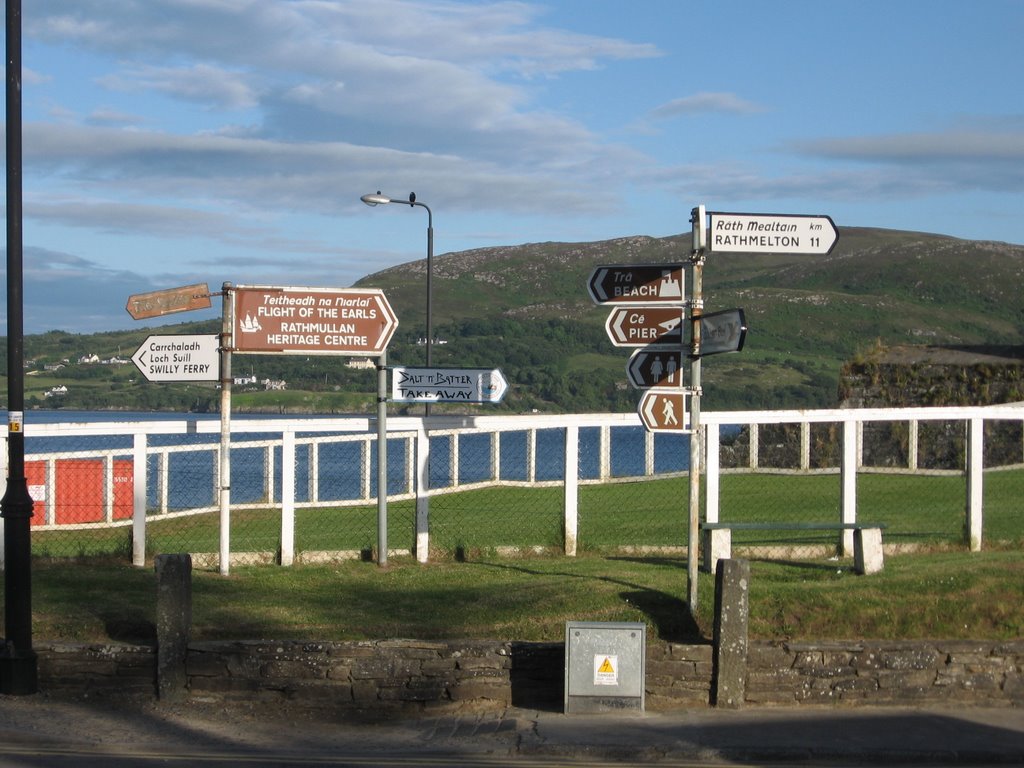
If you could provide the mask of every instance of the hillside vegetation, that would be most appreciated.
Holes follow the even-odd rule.
[[[742,353],[709,357],[702,366],[705,409],[830,407],[836,405],[840,367],[847,361],[879,345],[1020,346],[1024,332],[1024,246],[871,228],[840,228],[840,240],[830,256],[708,255],[704,270],[705,311],[743,307],[750,330]],[[592,243],[543,243],[473,250],[434,257],[434,321],[434,366],[501,368],[512,386],[502,406],[473,406],[491,411],[634,411],[640,394],[628,384],[624,370],[631,350],[614,348],[603,330],[608,309],[591,303],[585,283],[597,264],[666,263],[688,259],[690,234],[664,238],[639,236]],[[218,397],[213,384],[151,384],[131,365],[83,365],[76,362],[82,355],[128,358],[153,329],[83,335],[55,331],[26,338],[26,358],[32,362],[25,389],[29,407],[122,408],[216,410]],[[234,372],[287,381],[285,392],[235,390],[234,409],[329,413],[371,410],[376,385],[374,371],[346,368],[347,357],[236,356]],[[368,275],[357,286],[383,288],[401,323],[388,352],[389,364],[423,365],[425,353],[416,338],[424,336],[426,262],[420,260]],[[159,333],[215,333],[216,322],[164,326]],[[43,398],[54,387],[67,386],[67,394]],[[59,371],[44,370],[60,360],[70,361]]]

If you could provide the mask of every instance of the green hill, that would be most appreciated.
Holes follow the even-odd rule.
[[[840,365],[877,344],[951,346],[1021,345],[1024,328],[1024,246],[871,228],[841,228],[839,243],[829,256],[709,255],[704,268],[705,312],[742,306],[750,329],[742,353],[709,357],[702,366],[705,409],[826,407],[836,405]],[[688,259],[690,234],[664,238],[634,237],[591,243],[543,243],[473,250],[434,257],[433,271],[434,366],[500,367],[513,386],[502,406],[477,406],[490,412],[634,410],[640,394],[628,385],[624,370],[631,350],[613,348],[603,329],[608,310],[590,302],[585,282],[596,265],[618,263],[664,263]],[[26,337],[26,357],[35,368],[25,381],[28,405],[56,406],[56,397],[42,398],[52,386],[67,386],[63,407],[97,407],[217,409],[217,395],[212,385],[145,383],[132,365],[82,365],[75,362],[83,355],[129,358],[151,329],[84,335],[56,332]],[[234,408],[323,412],[370,410],[375,390],[374,373],[346,367],[347,357],[236,356],[235,372],[288,381],[286,393],[235,391]],[[426,265],[423,259],[369,275],[356,285],[383,289],[402,323],[387,353],[391,364],[423,364],[424,352],[417,340],[425,335]],[[162,327],[160,333],[214,333],[217,322]],[[44,370],[62,359],[70,361],[62,370]]]

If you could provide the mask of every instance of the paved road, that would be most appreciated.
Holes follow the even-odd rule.
[[[1024,709],[923,709],[896,707],[862,709],[788,708],[733,710],[706,709],[626,715],[573,715],[512,708],[498,713],[454,715],[372,723],[333,719],[310,711],[253,709],[240,705],[142,703],[132,708],[110,706],[99,701],[58,702],[41,696],[0,697],[0,767],[120,768],[131,766],[397,766],[477,765],[482,766],[628,765],[707,766],[964,765],[995,766],[1024,764]]]

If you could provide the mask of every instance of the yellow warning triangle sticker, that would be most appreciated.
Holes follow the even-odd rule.
[[[614,674],[615,671],[610,659],[606,657],[603,662],[599,667],[598,672],[604,674]]]

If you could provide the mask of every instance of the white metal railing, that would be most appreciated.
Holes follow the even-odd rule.
[[[578,486],[628,478],[612,474],[612,446],[616,429],[641,427],[636,414],[573,415],[389,417],[387,439],[401,443],[404,464],[401,489],[389,499],[416,499],[416,552],[423,561],[428,550],[429,498],[438,494],[496,485],[563,485],[565,553],[575,555],[578,535]],[[40,424],[27,420],[27,438],[132,436],[132,448],[31,453],[25,460],[45,463],[45,478],[35,495],[51,502],[34,529],[65,529],[131,525],[136,543],[133,563],[144,565],[146,515],[176,516],[216,511],[219,421],[187,419],[165,421]],[[800,424],[799,472],[825,471],[841,473],[841,521],[856,521],[856,473],[863,470],[863,426],[870,422],[905,422],[910,426],[907,471],[919,471],[916,434],[922,421],[963,421],[967,426],[966,459],[967,497],[965,501],[967,542],[972,550],[981,548],[984,421],[989,420],[1024,421],[1024,408],[1017,406],[987,407],[704,412],[705,474],[705,515],[708,522],[718,521],[720,476],[725,470],[720,467],[721,429],[727,425],[748,427],[750,446],[747,470],[759,470],[758,427],[769,424]],[[365,505],[372,500],[371,466],[377,424],[372,418],[236,419],[232,420],[232,450],[257,450],[263,454],[263,487],[259,500],[231,504],[234,509],[281,506],[281,563],[293,562],[294,510],[299,507]],[[55,516],[58,461],[71,458],[103,461],[103,519],[88,523],[59,523]],[[212,465],[210,502],[183,509],[169,507],[172,457],[187,452],[209,452]],[[356,444],[359,452],[359,492],[350,498],[321,498],[319,452],[339,442]],[[811,470],[810,425],[817,423],[841,424],[841,459],[839,467]],[[473,435],[487,435],[487,472],[469,483],[462,480],[459,444]],[[539,473],[538,434],[544,430],[560,430],[565,440],[560,471]],[[525,433],[524,464],[520,477],[503,477],[501,435],[510,432]],[[116,514],[114,472],[116,461],[131,460],[131,512],[120,520]],[[431,441],[448,441],[449,470],[447,480],[431,486],[427,468]],[[597,428],[596,477],[580,477],[580,430]],[[629,480],[685,474],[686,469],[655,473],[655,435],[644,434],[642,467]],[[156,445],[151,438],[156,435],[210,435],[210,442],[197,445]],[[296,477],[296,451],[306,451],[306,477]],[[149,505],[151,481],[158,501]],[[150,461],[157,469],[150,479]],[[6,445],[0,461],[7,462]],[[538,479],[543,473],[556,479]]]

